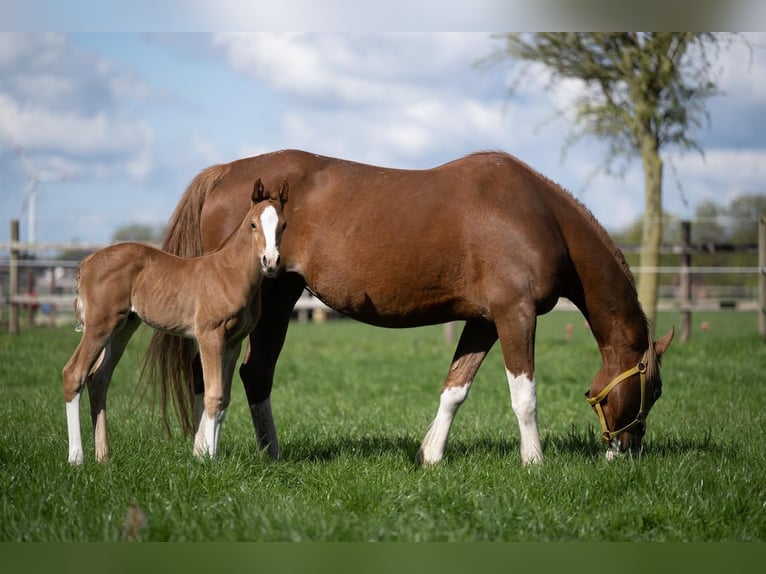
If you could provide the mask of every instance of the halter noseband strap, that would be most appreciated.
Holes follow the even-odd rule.
[[[594,397],[587,397],[587,401],[595,410],[599,418],[602,430],[602,441],[608,444],[622,433],[636,426],[645,424],[645,405],[646,373],[647,367],[645,354],[641,361],[635,366],[617,376]],[[617,385],[635,374],[640,374],[640,389],[641,395],[639,411],[636,417],[632,422],[621,428],[613,431],[609,431],[601,403],[605,400],[607,396]]]

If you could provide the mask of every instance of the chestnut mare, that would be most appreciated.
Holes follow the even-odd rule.
[[[229,403],[231,382],[243,339],[252,331],[260,311],[259,290],[264,277],[276,274],[279,264],[279,245],[285,224],[283,210],[287,197],[287,182],[283,183],[278,196],[272,197],[265,191],[260,179],[251,188],[246,211],[237,226],[229,229],[229,236],[218,250],[201,257],[184,259],[140,243],[120,243],[100,250],[83,260],[79,269],[75,313],[83,336],[73,355],[62,371],[69,437],[69,463],[80,464],[83,460],[78,398],[84,385],[88,386],[97,461],[109,457],[109,448],[106,415],[106,397],[111,376],[129,340],[142,321],[157,329],[195,339],[199,346],[204,384],[204,398],[200,395],[195,406],[195,416],[198,430],[194,445],[194,454],[215,457],[223,420]]]
[[[570,194],[517,159],[504,153],[477,153],[435,168],[417,171],[382,168],[289,149],[207,168],[190,183],[171,219],[163,248],[178,255],[193,256],[216,249],[234,229],[249,206],[250,182],[257,176],[269,185],[284,177],[290,180],[291,199],[285,210],[290,223],[281,248],[283,274],[263,283],[263,316],[250,336],[250,352],[240,368],[259,446],[275,459],[280,453],[270,402],[275,366],[283,344],[293,306],[305,287],[332,308],[348,316],[373,325],[400,328],[462,320],[466,322],[441,391],[439,408],[418,452],[419,461],[427,466],[442,460],[453,418],[468,394],[478,367],[497,339],[501,344],[512,407],[520,428],[521,461],[526,464],[543,460],[537,417],[534,357],[536,317],[551,310],[561,296],[570,299],[587,318],[604,360],[588,393],[600,420],[609,456],[640,447],[645,430],[644,419],[661,392],[658,361],[669,345],[673,330],[655,344],[637,296],[633,278],[622,254],[590,213]],[[180,339],[156,332],[146,358],[162,373],[162,381],[182,405],[188,404],[188,377],[195,350]]]

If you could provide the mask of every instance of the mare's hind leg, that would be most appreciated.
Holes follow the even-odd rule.
[[[122,326],[118,327],[104,348],[103,355],[97,366],[87,378],[88,392],[94,436],[95,450],[95,457],[97,461],[105,461],[109,456],[109,445],[106,412],[106,404],[108,388],[115,368],[119,362],[130,339],[142,322],[137,316],[131,315]]]
[[[423,465],[432,465],[439,462],[443,457],[451,424],[460,406],[466,399],[475,375],[483,360],[497,339],[497,333],[493,324],[483,320],[471,320],[466,322],[456,349],[448,375],[441,391],[439,408],[436,416],[430,426],[417,455],[418,462]]]
[[[493,309],[502,350],[511,399],[511,404],[519,425],[520,435],[520,456],[523,464],[540,463],[543,459],[542,448],[538,429],[536,383],[534,373],[534,347],[536,327],[536,315],[533,310],[524,305],[517,305],[498,313]]]
[[[295,274],[289,273],[277,280],[264,283],[262,293],[262,314],[254,330],[250,335],[247,355],[239,370],[250,408],[259,450],[264,451],[273,459],[278,459],[281,455],[270,403],[270,396],[272,388],[276,363],[284,343],[292,310],[303,290],[305,283],[301,277]]]

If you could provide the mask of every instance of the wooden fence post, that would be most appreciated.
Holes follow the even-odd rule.
[[[681,308],[681,342],[685,343],[690,340],[692,330],[691,326],[692,320],[691,301],[692,295],[690,270],[691,264],[691,225],[690,221],[681,221],[682,241],[682,250],[680,276],[679,286],[680,290]]]
[[[9,298],[17,297],[19,293],[19,253],[18,244],[20,236],[19,229],[19,220],[15,219],[11,221],[10,236],[12,245],[10,252],[9,283]],[[9,333],[13,335],[18,334],[19,330],[19,305],[11,302],[9,312]]]
[[[759,295],[759,332],[762,337],[766,338],[766,214],[761,214],[759,218],[758,231],[758,263],[759,271],[758,275]]]

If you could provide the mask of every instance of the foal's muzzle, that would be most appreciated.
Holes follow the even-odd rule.
[[[280,254],[276,254],[276,256],[269,256],[264,254],[261,260],[261,264],[263,273],[268,277],[274,277],[277,273],[281,260]]]

